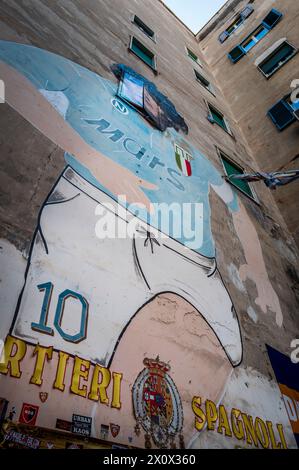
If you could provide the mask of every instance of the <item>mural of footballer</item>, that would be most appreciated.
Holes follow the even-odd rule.
[[[64,58],[32,46],[0,41],[0,78],[6,82],[6,102],[65,151],[66,167],[41,209],[23,289],[11,334],[38,343],[51,342],[54,348],[81,355],[104,366],[126,371],[127,391],[142,369],[144,357],[155,358],[158,354],[162,361],[170,361],[172,377],[179,392],[183,391],[184,431],[189,440],[194,432],[190,398],[194,392],[216,401],[220,400],[227,381],[233,369],[242,360],[242,343],[238,319],[231,299],[217,267],[210,218],[209,189],[213,188],[230,210],[237,233],[245,250],[247,264],[243,266],[243,281],[248,276],[262,286],[256,301],[264,310],[268,305],[275,314],[277,323],[281,327],[282,317],[278,299],[269,281],[257,235],[245,209],[229,186],[210,162],[187,142],[180,132],[187,134],[188,127],[171,102],[149,81],[124,65],[113,65],[112,70],[123,88]],[[203,203],[203,239],[200,246],[190,249],[186,238],[175,239],[172,233],[161,234],[158,226],[148,226],[151,203]],[[109,204],[115,208],[112,214],[124,228],[136,214],[138,221],[133,238],[98,239],[95,232],[97,207]],[[183,177],[175,166],[175,144],[192,151],[192,177]],[[101,132],[104,120],[109,129],[118,129],[127,137],[126,148],[137,144],[148,152],[126,151],[121,138]],[[117,195],[125,195],[128,203],[136,204],[136,213],[119,203]],[[111,104],[118,94],[126,105],[124,113]],[[131,406],[131,394],[125,391],[124,406]],[[143,204],[148,211],[138,211],[138,204]]]

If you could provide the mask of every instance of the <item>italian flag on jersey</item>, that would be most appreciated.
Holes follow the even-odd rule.
[[[190,176],[192,175],[192,171],[191,164],[192,156],[187,152],[177,145],[175,145],[175,152],[176,162],[178,166],[182,173],[186,176]]]

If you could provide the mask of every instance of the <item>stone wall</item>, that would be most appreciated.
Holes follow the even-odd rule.
[[[1,105],[1,285],[1,338],[6,341],[5,355],[0,365],[2,394],[16,410],[16,422],[22,417],[24,403],[31,403],[36,425],[55,430],[56,418],[71,421],[73,413],[92,418],[92,438],[102,439],[106,425],[116,425],[108,440],[123,445],[165,447],[173,445],[191,447],[285,446],[297,447],[265,345],[269,345],[289,358],[292,340],[298,336],[298,250],[284,220],[285,214],[276,197],[261,183],[254,185],[255,199],[250,198],[225,181],[219,149],[248,170],[263,168],[259,154],[270,155],[270,145],[280,149],[272,123],[263,118],[263,128],[249,125],[254,110],[265,108],[257,96],[272,102],[265,89],[255,97],[254,88],[232,95],[237,88],[230,75],[232,67],[217,40],[217,27],[200,41],[159,1],[97,0],[49,2],[5,0],[0,3],[0,77],[5,77],[6,103]],[[130,203],[201,203],[204,215],[191,216],[203,230],[203,244],[191,248],[183,237],[149,238],[147,232],[158,228],[141,213],[137,216],[146,240],[102,240],[96,234],[100,206],[108,203],[119,210],[116,200],[123,193]],[[166,96],[189,127],[188,135],[170,125],[163,133],[155,128],[132,107],[116,98],[118,81],[110,66],[123,63]],[[157,55],[157,71],[153,71],[129,50],[131,34]],[[245,417],[241,438],[231,431],[232,423],[222,427],[219,420],[232,409],[240,409]],[[164,405],[152,408],[148,398],[144,398],[145,388],[153,386],[148,376],[158,370],[161,378],[159,394]],[[207,102],[221,110],[229,122],[232,135],[208,120]],[[263,81],[246,57],[236,66],[243,81],[251,73],[255,80]],[[175,144],[181,147],[185,160],[190,153],[192,174],[186,176],[176,161]],[[153,42],[132,21],[135,14],[157,34]],[[194,68],[213,83],[214,95],[202,86],[195,78]],[[250,416],[255,424],[255,436],[250,445],[245,422]],[[295,153],[292,136],[289,157],[276,157],[278,165]],[[271,5],[265,0],[257,13],[261,18]],[[197,55],[202,65],[196,64],[187,54],[187,47]],[[266,426],[266,420],[273,424],[276,442]],[[121,207],[131,219],[134,207]],[[142,400],[147,400],[148,414],[143,415]],[[296,123],[282,138],[296,132]],[[47,393],[46,405],[41,401],[40,392]],[[275,88],[278,96],[283,81]],[[209,428],[199,411],[201,406]],[[267,146],[269,153],[257,152]],[[278,190],[277,195],[293,190]],[[259,429],[259,417],[265,425]]]

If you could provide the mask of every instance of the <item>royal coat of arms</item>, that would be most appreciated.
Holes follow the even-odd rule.
[[[176,387],[172,379],[168,374],[171,366],[161,361],[158,356],[155,360],[146,358],[143,362],[146,367],[139,375],[136,380],[133,387],[133,401],[135,417],[137,422],[137,428],[140,424],[146,432],[146,441],[148,442],[151,436],[156,446],[160,448],[165,448],[174,441],[177,434],[181,431],[183,423],[183,413],[181,401]]]

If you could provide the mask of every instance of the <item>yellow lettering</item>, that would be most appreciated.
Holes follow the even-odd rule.
[[[267,428],[264,422],[261,418],[257,417],[256,416],[255,423],[255,429],[257,437],[263,448],[269,448],[270,443],[269,438],[267,431]]]
[[[244,427],[243,423],[241,419],[238,419],[241,413],[241,411],[237,409],[233,408],[231,412],[231,421],[233,433],[235,437],[239,440],[244,440],[245,434]]]
[[[218,417],[217,408],[214,402],[210,400],[206,400],[206,412],[207,426],[208,430],[214,430],[215,428],[215,422],[216,422]]]
[[[53,349],[53,347],[43,347],[38,344],[35,347],[33,354],[37,356],[36,359],[34,371],[29,383],[34,384],[39,386],[43,384],[42,374],[43,376],[43,371],[46,359],[48,360],[52,359]]]
[[[196,417],[195,418],[195,427],[198,431],[202,431],[202,430],[204,427],[206,421],[206,417],[200,406],[201,406],[201,398],[199,397],[194,397],[192,401],[192,410]]]
[[[284,449],[288,449],[284,434],[283,429],[283,425],[281,424],[277,424],[277,428],[279,433],[282,445]]]
[[[80,358],[76,356],[75,359],[74,367],[72,377],[71,388],[71,392],[75,394],[85,398],[87,394],[87,386],[85,385],[84,384],[81,388],[80,379],[83,378],[86,382],[88,379],[90,364],[90,362],[86,360]]]
[[[228,419],[226,411],[224,405],[220,405],[219,408],[219,422],[217,430],[218,433],[222,434],[222,429],[226,430],[225,431],[225,436],[232,437],[232,433],[230,428]]]
[[[242,413],[242,416],[245,428],[246,434],[246,440],[248,444],[252,445],[253,442],[255,446],[258,447],[258,442],[257,437],[255,433],[252,416]]]
[[[110,383],[111,375],[109,370],[97,364],[94,369],[90,392],[88,398],[95,401],[101,400],[99,401],[104,404],[109,405],[109,401],[106,390]],[[101,381],[99,381],[99,375],[101,375]]]
[[[121,389],[121,382],[123,374],[113,372],[113,393],[111,407],[113,408],[120,409],[121,407],[120,395]]]
[[[65,386],[64,382],[65,378],[66,368],[69,357],[69,354],[65,353],[66,352],[59,351],[59,360],[56,373],[55,381],[53,385],[53,388],[59,390],[63,392],[65,390]]]
[[[273,429],[273,426],[272,422],[268,421],[266,421],[266,423],[268,430],[272,446],[273,449],[280,449],[281,447],[281,445],[280,441],[277,445]]]
[[[20,363],[24,357],[26,353],[27,347],[25,342],[21,340],[15,338],[11,336],[7,336],[4,347],[2,355],[0,362],[0,373],[7,375],[9,370],[11,377],[20,378],[22,374],[20,367]]]

